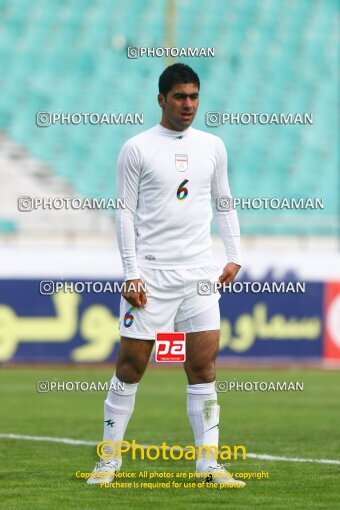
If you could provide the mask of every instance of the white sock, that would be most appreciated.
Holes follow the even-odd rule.
[[[121,382],[114,373],[111,382],[113,388],[109,390],[107,397],[104,403],[104,427],[103,440],[110,440],[115,444],[116,450],[113,460],[118,460],[117,450],[118,446],[118,441],[122,441],[129,421],[134,409],[135,397],[139,383],[131,384]],[[112,453],[112,447],[107,446],[103,449],[105,453]]]
[[[217,402],[217,395],[215,386],[215,382],[201,384],[187,385],[187,413],[193,430],[196,447],[203,445],[216,447],[218,452],[219,428],[219,415],[220,407]],[[210,452],[203,452],[201,459],[197,458],[196,463],[196,471],[202,472],[206,471],[208,466],[217,465],[217,460],[215,457],[215,449],[210,449]]]

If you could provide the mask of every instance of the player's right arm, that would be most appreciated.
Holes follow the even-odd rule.
[[[116,170],[116,193],[117,197],[125,201],[125,208],[121,208],[117,210],[116,221],[116,234],[123,266],[126,291],[122,292],[123,297],[132,305],[138,307],[146,306],[146,294],[144,290],[128,290],[134,288],[138,289],[142,287],[140,277],[140,272],[137,265],[135,231],[134,221],[137,207],[140,176],[142,163],[140,154],[137,148],[128,141],[124,145],[119,155]]]

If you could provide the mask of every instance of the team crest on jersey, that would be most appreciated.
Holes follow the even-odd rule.
[[[182,172],[188,169],[188,155],[186,154],[175,154],[175,166],[177,170]]]

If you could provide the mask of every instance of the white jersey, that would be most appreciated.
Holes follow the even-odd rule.
[[[117,198],[125,199],[125,208],[117,210],[116,232],[123,264],[125,280],[140,278],[139,266],[160,269],[187,269],[207,266],[214,263],[211,247],[210,223],[214,212],[217,227],[226,248],[227,260],[240,264],[240,233],[236,210],[219,210],[216,206],[218,197],[231,197],[227,176],[227,155],[223,141],[216,136],[190,127],[184,131],[180,132],[167,129],[159,124],[126,141],[120,152],[117,165]]]

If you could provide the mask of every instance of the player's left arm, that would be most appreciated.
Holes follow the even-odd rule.
[[[229,185],[227,171],[227,153],[223,141],[217,137],[216,144],[216,157],[215,168],[212,180],[211,192],[213,203],[213,212],[218,231],[223,241],[225,248],[228,261],[224,268],[222,273],[219,278],[219,282],[223,284],[227,284],[233,281],[241,267],[240,230],[239,223],[236,211],[232,205],[232,197]]]

